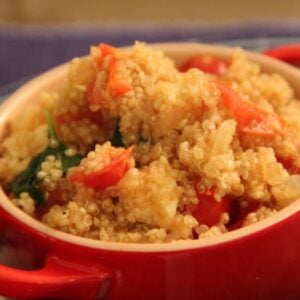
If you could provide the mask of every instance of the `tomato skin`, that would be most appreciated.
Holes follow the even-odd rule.
[[[48,195],[44,204],[36,207],[35,214],[35,215],[37,218],[37,219],[41,220],[44,215],[50,210],[52,206],[57,205],[63,205],[64,203],[63,196],[64,192],[62,188],[58,187],[53,191],[50,191],[49,190]]]
[[[67,124],[71,122],[77,122],[83,119],[87,119],[99,125],[103,125],[103,119],[101,113],[97,112],[93,112],[88,109],[84,108],[79,111],[80,112],[74,113],[72,113],[70,112],[59,115],[56,118],[56,123],[59,128],[62,124]]]
[[[133,147],[130,147],[123,152],[112,160],[109,164],[102,169],[93,172],[89,174],[85,174],[84,172],[77,170],[71,171],[68,177],[71,182],[80,182],[91,188],[103,190],[118,183],[124,176],[130,167],[130,160],[132,155]]]
[[[241,132],[256,136],[272,137],[277,133],[282,133],[283,128],[285,124],[283,120],[277,115],[265,112],[260,109],[253,104],[249,102],[243,101],[233,89],[227,85],[219,81],[216,81],[217,88],[218,88],[221,94],[221,99],[222,103],[232,114],[234,118],[237,122],[238,128]],[[253,122],[257,123],[253,126]]]
[[[231,202],[231,198],[227,196],[223,197],[220,202],[216,201],[213,195],[213,190],[209,190],[202,194],[200,194],[196,189],[197,196],[199,200],[199,203],[193,207],[190,208],[193,216],[197,219],[200,224],[204,224],[210,227],[220,222],[222,214],[230,211]]]
[[[228,225],[227,223],[227,229],[231,231],[236,229],[241,228],[246,218],[249,213],[254,212],[258,210],[260,206],[260,203],[255,201],[248,202],[248,206],[244,207],[240,205],[239,201],[235,200],[234,199],[231,206],[230,217],[230,221]]]
[[[105,58],[109,55],[109,59],[107,68],[108,76],[106,84],[110,93],[114,98],[118,98],[122,96],[128,92],[132,90],[132,87],[127,80],[123,78],[119,78],[118,67],[126,60],[125,56],[118,53],[118,49],[107,44],[102,43],[98,46],[100,50],[100,55],[97,63],[99,71],[104,68],[103,63]],[[99,93],[99,88],[96,84],[96,78],[87,87],[87,100],[89,105],[96,107],[100,105],[103,100],[101,97],[101,93]]]
[[[100,43],[99,46],[98,46],[101,52],[101,54],[99,58],[98,63],[99,67],[102,67],[103,61],[103,60],[106,56],[111,55],[114,57],[118,49],[108,44],[104,43]]]
[[[294,158],[290,157],[276,156],[277,161],[282,164],[285,169],[291,174],[300,174],[300,167],[297,165],[296,160],[297,159],[299,159],[299,156]]]
[[[95,90],[95,83],[94,81],[90,83],[87,87],[87,100],[89,105],[91,106],[99,104],[99,100],[97,96],[97,94]]]
[[[216,57],[215,57],[208,55],[197,55],[190,58],[183,63],[179,68],[180,71],[185,72],[192,68],[195,68],[200,70],[206,73],[208,73],[216,75],[223,75],[225,74],[227,70],[227,66],[226,62]]]
[[[249,202],[247,207],[241,206],[239,201],[229,196],[223,197],[220,202],[217,202],[213,196],[214,190],[210,189],[204,193],[199,193],[196,189],[196,193],[199,200],[198,204],[190,208],[191,213],[197,220],[200,224],[204,224],[210,227],[217,224],[221,221],[221,217],[223,213],[228,213],[230,218],[229,223],[225,225],[229,231],[237,229],[241,227],[246,218],[249,213],[254,212],[260,207],[260,203],[253,201]]]

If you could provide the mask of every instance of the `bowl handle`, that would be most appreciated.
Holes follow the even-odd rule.
[[[78,265],[73,265],[64,261],[57,257],[52,255],[48,255],[44,267],[38,270],[31,271],[16,269],[2,265],[0,265],[0,295],[5,296],[24,299],[28,298],[32,299],[37,298],[63,299],[67,298],[72,299],[103,299],[107,292],[110,281],[111,273],[107,270],[104,269],[100,270],[97,266],[97,270],[85,270],[88,268],[85,265],[84,270],[79,270]]]
[[[81,264],[68,259],[63,255],[52,253],[46,245],[46,253],[44,259],[43,265],[40,269],[32,270],[22,270],[0,264],[0,296],[4,296],[21,299],[34,299],[38,298],[47,299],[102,299],[106,296],[113,272],[107,268],[99,266],[99,264],[91,266]],[[12,224],[10,217],[0,208],[0,241],[5,240],[6,232],[6,228],[11,226],[18,227],[18,224]],[[32,245],[38,245],[36,240]],[[39,244],[44,242],[40,239]]]

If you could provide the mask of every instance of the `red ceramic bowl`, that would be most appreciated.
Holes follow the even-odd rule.
[[[227,233],[220,237],[209,238],[204,240],[186,241],[163,244],[128,244],[98,241],[74,236],[50,228],[33,219],[15,207],[0,189],[1,223],[1,238],[10,248],[10,253],[19,260],[26,257],[26,270],[0,265],[0,295],[20,298],[99,299],[179,299],[295,299],[300,297],[300,200],[293,203],[275,215],[256,224]],[[43,74],[22,87],[9,98],[1,108],[0,123],[0,136],[3,132],[7,121],[15,117],[24,109],[36,102],[41,91],[48,91],[59,88],[65,77],[68,66],[64,65]],[[176,44],[156,45],[179,63],[192,55],[204,53],[226,58],[231,54],[232,48],[194,44]],[[300,74],[298,70],[286,64],[265,56],[249,53],[249,58],[260,63],[266,72],[278,72],[288,80],[300,97]]]

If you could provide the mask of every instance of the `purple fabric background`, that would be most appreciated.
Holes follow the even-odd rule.
[[[238,45],[251,50],[259,50],[283,43],[295,43],[300,42],[300,22],[293,20],[285,20],[280,22],[256,23],[236,23],[215,25],[178,23],[171,25],[149,24],[115,24],[98,27],[81,24],[70,26],[46,28],[42,27],[28,27],[6,26],[0,27],[0,94],[7,93],[15,88],[19,80],[23,81],[73,57],[83,55],[88,53],[90,45],[104,42],[119,46],[133,43],[136,40],[150,42],[173,41],[197,41],[209,43],[216,43]]]

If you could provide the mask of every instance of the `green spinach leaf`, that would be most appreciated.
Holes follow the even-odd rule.
[[[125,146],[122,140],[122,136],[120,131],[119,120],[116,125],[113,137],[111,141],[112,146],[117,147],[123,147]]]
[[[45,200],[44,192],[41,187],[41,181],[37,177],[38,172],[41,170],[41,165],[48,155],[53,155],[57,159],[61,161],[63,174],[65,176],[67,172],[70,168],[78,165],[83,157],[82,155],[76,154],[71,156],[66,154],[67,146],[58,140],[57,134],[55,128],[53,120],[49,112],[45,112],[45,116],[47,121],[48,129],[48,145],[45,150],[40,153],[33,158],[26,169],[16,176],[14,180],[10,184],[10,189],[17,197],[23,192],[28,192],[35,201],[37,205],[43,204]]]

